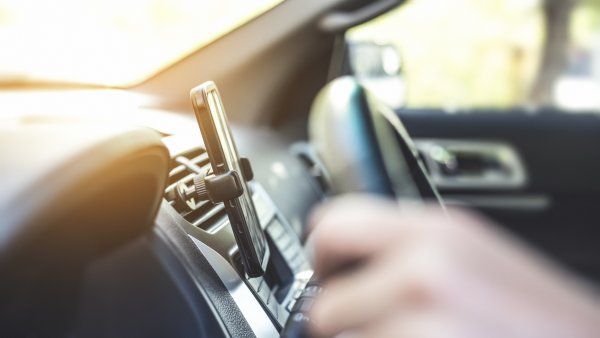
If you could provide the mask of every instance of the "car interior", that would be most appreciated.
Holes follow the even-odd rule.
[[[0,335],[7,337],[303,337],[308,310],[322,288],[314,277],[310,253],[305,250],[311,210],[336,196],[350,194],[373,194],[408,205],[421,204],[474,209],[584,279],[595,282],[600,278],[600,232],[594,207],[600,199],[600,152],[600,121],[597,108],[539,104],[461,104],[459,99],[453,104],[419,104],[441,89],[422,79],[429,93],[415,99],[409,63],[420,55],[394,45],[382,34],[378,40],[361,38],[362,26],[394,20],[394,13],[405,15],[424,1],[425,15],[434,6],[455,6],[427,0],[279,0],[253,4],[230,0],[222,13],[245,7],[243,18],[175,58],[130,77],[98,67],[99,81],[75,70],[68,77],[19,75],[8,62],[10,53],[0,59],[0,103]],[[132,69],[146,69],[143,61],[136,66],[124,44],[121,51],[103,50],[101,39],[89,46],[110,68],[113,51]],[[14,49],[15,61],[52,59],[55,52],[43,43],[27,58]],[[456,54],[464,45],[448,41],[430,60]],[[207,16],[218,16],[216,7],[197,0],[192,8]],[[542,11],[544,1],[528,1],[529,7],[514,11]],[[23,10],[44,15],[44,7],[35,1]],[[3,9],[0,4],[0,36],[18,33],[2,28]],[[46,27],[37,27],[30,35],[44,39]],[[480,84],[475,86],[496,96],[495,86]],[[62,19],[53,12],[46,12],[55,25]],[[425,45],[428,41],[424,33],[412,42]],[[170,46],[166,43],[141,52],[148,53]],[[510,54],[523,61],[523,50]],[[77,60],[66,59],[66,70]],[[537,54],[540,68],[547,61]],[[186,32],[197,39],[201,32]],[[480,68],[475,76],[486,78]]]

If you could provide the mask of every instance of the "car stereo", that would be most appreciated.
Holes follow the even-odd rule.
[[[213,177],[202,189],[208,189],[208,194],[213,202],[223,202],[235,236],[246,274],[250,277],[258,277],[264,274],[269,257],[269,249],[264,231],[261,227],[246,180],[252,179],[248,176],[249,164],[247,160],[239,158],[237,148],[229,127],[222,102],[216,85],[212,82],[207,82],[191,90],[190,96],[212,168]],[[212,183],[212,191],[208,183]]]

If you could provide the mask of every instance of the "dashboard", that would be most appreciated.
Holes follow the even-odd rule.
[[[336,18],[365,20],[401,1],[382,2],[334,0],[308,2],[299,0],[285,2],[134,87],[122,90],[73,85],[7,86],[0,92],[0,301],[1,336],[146,337],[278,337],[287,323],[307,321],[303,314],[321,288],[314,282],[310,259],[303,250],[309,212],[331,194],[361,191],[380,193],[390,163],[379,158],[382,149],[388,159],[397,154],[416,159],[420,155],[433,180],[429,182],[418,159],[399,168],[413,176],[415,186],[403,191],[384,191],[384,195],[425,196],[441,201],[432,182],[457,204],[478,207],[536,239],[564,255],[565,261],[598,275],[595,234],[596,180],[597,158],[579,154],[594,153],[596,118],[567,114],[532,114],[529,110],[515,114],[457,114],[397,111],[415,139],[415,148],[401,145],[401,151],[377,148],[379,139],[341,122],[364,122],[370,104],[359,95],[340,96],[336,89],[326,102],[347,102],[349,110],[338,104],[321,107],[325,120],[320,123],[323,139],[336,141],[319,151],[321,162],[306,143],[296,141],[311,137],[309,115],[313,101],[333,75],[346,74],[344,53],[338,53],[340,31],[322,24]],[[226,106],[241,125],[231,124],[240,155],[251,160],[255,179],[248,183],[270,253],[264,277],[246,278],[234,234],[224,208],[209,202],[175,198],[178,187],[191,188],[194,176],[207,170],[210,162],[187,95],[190,88],[212,79],[225,89]],[[30,240],[7,265],[10,240],[18,235]],[[369,120],[377,130],[392,130],[388,124]],[[454,166],[436,156],[441,152],[455,161]],[[130,161],[133,155],[144,155],[144,161]],[[343,20],[350,26],[361,22]]]
[[[6,140],[17,158],[26,157],[25,166],[36,169],[40,177],[55,178],[61,175],[55,168],[80,168],[107,150],[97,147],[96,130],[112,130],[106,137],[114,141],[110,149],[126,148],[128,142],[119,131],[124,126],[128,134],[145,138],[152,133],[168,153],[168,175],[153,226],[86,263],[72,298],[59,300],[75,305],[64,312],[52,302],[39,309],[41,315],[38,325],[41,329],[49,322],[68,322],[54,331],[39,331],[42,335],[56,332],[73,334],[77,336],[151,336],[278,337],[282,328],[294,313],[301,315],[302,306],[306,306],[307,290],[311,290],[312,269],[302,243],[309,212],[317,204],[325,199],[322,178],[315,174],[310,155],[303,144],[292,144],[277,133],[267,128],[247,128],[231,125],[241,155],[250,159],[255,175],[249,186],[261,225],[265,232],[271,254],[264,277],[246,278],[242,271],[239,252],[228,218],[223,208],[208,202],[197,202],[192,198],[183,203],[173,200],[172,193],[177,185],[191,185],[193,177],[209,167],[209,159],[193,116],[187,113],[151,109],[114,104],[115,97],[129,105],[136,97],[126,93],[107,91],[66,91],[51,94],[51,98],[64,97],[69,104],[59,103],[47,104],[48,92],[21,93],[20,107],[0,107],[15,113],[3,115],[0,125],[17,132],[30,128],[53,131],[54,138],[30,137],[18,148],[13,140]],[[122,206],[134,208],[137,190],[126,195],[127,184],[110,191],[113,197],[120,195],[129,197],[115,198]],[[13,181],[25,186],[37,186],[23,178],[17,182],[14,177],[24,177],[17,167],[3,167],[3,182]],[[113,110],[104,115],[99,113],[100,107],[92,107],[85,113],[90,100]],[[66,252],[72,255],[80,248],[63,242]],[[100,213],[111,214],[112,210],[96,205]],[[104,172],[118,172],[124,168],[115,165]],[[24,316],[23,327],[37,320]],[[49,279],[52,272],[44,271],[41,279]],[[48,288],[33,285],[42,295]],[[43,317],[53,311],[55,316]],[[0,106],[11,102],[4,99]]]

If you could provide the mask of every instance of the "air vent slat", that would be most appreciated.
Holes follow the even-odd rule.
[[[186,176],[189,173],[184,165],[179,165],[172,169],[169,174],[169,180],[175,182],[180,180]]]
[[[207,152],[191,160],[191,162],[199,166],[204,166],[208,164],[209,164],[209,160]]]
[[[183,217],[187,219],[190,218],[194,218],[193,214],[194,215],[200,215],[204,214],[208,212],[215,207],[212,203],[208,201],[204,201],[199,203],[197,203],[192,199],[190,204],[194,207],[192,208],[191,208],[187,211],[180,213]],[[194,217],[197,218],[199,217]]]
[[[202,224],[215,224],[219,223],[219,220],[223,218],[226,214],[223,204],[221,204],[214,207],[207,212],[203,214],[200,218],[193,223],[191,223],[200,228]],[[206,227],[205,230],[209,230]]]

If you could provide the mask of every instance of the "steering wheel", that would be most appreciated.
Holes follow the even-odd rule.
[[[309,136],[310,142],[329,174],[331,189],[334,194],[361,193],[377,194],[392,198],[434,202],[443,205],[436,188],[432,185],[410,137],[399,118],[392,110],[373,97],[355,78],[347,76],[336,79],[323,88],[314,101],[309,118]]]

